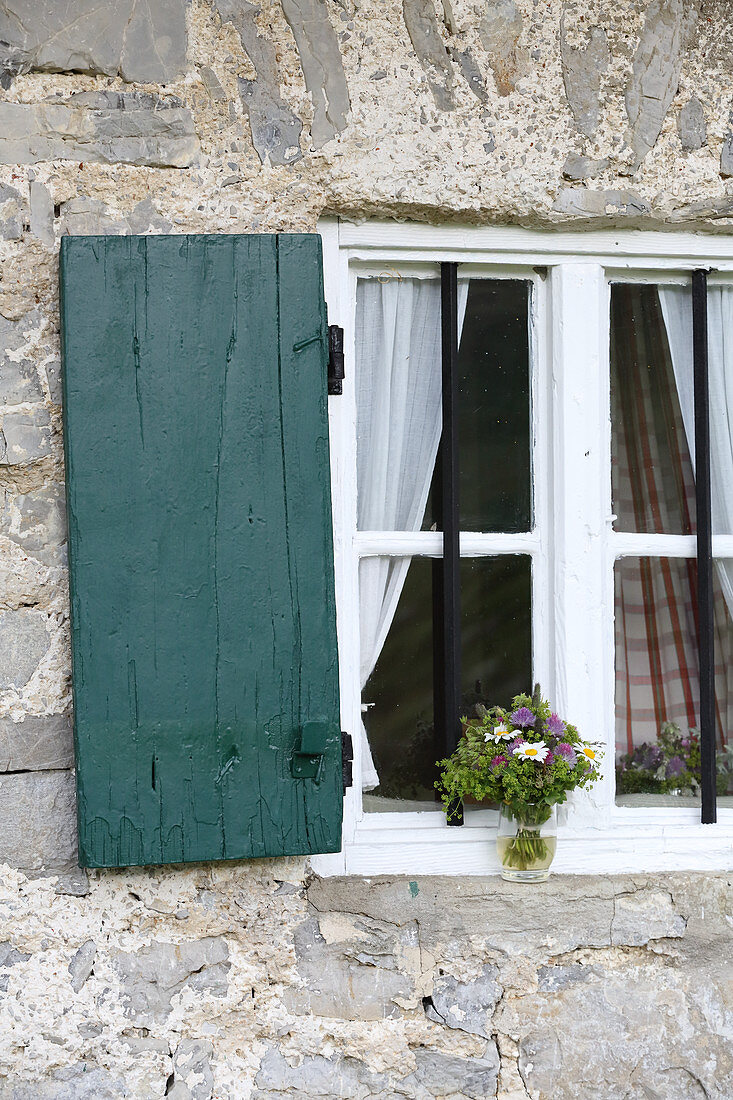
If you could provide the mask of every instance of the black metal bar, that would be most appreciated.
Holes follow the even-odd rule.
[[[437,464],[437,503],[439,526],[443,533],[443,556],[434,566],[434,622],[435,628],[434,655],[434,709],[436,733],[447,757],[455,750],[460,736],[461,658],[461,629],[458,477],[459,471],[457,409],[458,399],[457,359],[458,353],[458,318],[457,263],[441,263],[442,418],[442,432]],[[463,825],[462,807],[456,806],[449,811],[448,822],[453,825]]]
[[[698,613],[699,628],[698,641],[700,692],[701,794],[701,823],[714,823],[716,819],[716,774],[713,571],[708,362],[707,297],[707,273],[703,270],[695,270],[692,278],[693,347],[697,545]]]
[[[328,376],[328,395],[341,395],[343,381],[345,376],[344,355],[344,329],[336,325],[329,325],[328,330],[329,353]]]

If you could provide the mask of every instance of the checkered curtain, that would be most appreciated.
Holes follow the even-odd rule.
[[[614,425],[613,494],[618,530],[652,533],[693,534],[695,529],[694,473],[677,392],[667,335],[656,289],[629,285],[614,287],[612,346],[612,416]],[[627,752],[638,743],[654,741],[664,721],[673,721],[685,730],[699,723],[699,679],[697,651],[696,561],[689,559],[644,557],[619,559],[615,571],[616,707],[617,752]],[[731,679],[731,625],[728,610],[716,577],[716,681],[718,736],[723,744],[730,726],[733,693]]]

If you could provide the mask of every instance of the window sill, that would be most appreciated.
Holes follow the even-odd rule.
[[[561,874],[614,874],[663,871],[725,871],[733,869],[733,809],[722,809],[714,826],[699,823],[699,807],[683,808],[613,808],[609,826],[595,829],[561,824],[558,833],[558,848],[552,871]],[[441,813],[365,815],[359,823],[354,838],[339,855],[311,857],[312,869],[321,876],[342,875],[426,874],[439,875],[492,875],[501,873],[495,850],[496,811],[471,812],[462,828],[448,827]]]

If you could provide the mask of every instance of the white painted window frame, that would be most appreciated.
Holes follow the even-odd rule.
[[[605,743],[603,778],[592,792],[574,792],[560,814],[560,841],[553,868],[559,873],[614,873],[661,870],[726,870],[733,867],[733,810],[719,808],[716,825],[700,825],[698,806],[633,809],[615,805],[613,566],[618,557],[642,554],[694,557],[695,537],[623,534],[612,530],[609,402],[610,286],[613,281],[679,282],[697,267],[714,267],[712,281],[733,279],[733,237],[684,232],[600,231],[541,231],[510,227],[439,227],[391,222],[348,223],[327,218],[318,223],[323,242],[325,290],[330,322],[344,327],[346,368],[343,396],[329,399],[336,586],[342,725],[355,736],[354,784],[345,797],[342,853],[311,858],[318,874],[498,874],[494,841],[495,811],[469,812],[463,828],[448,827],[440,810],[417,813],[363,813],[361,806],[361,772],[356,733],[360,719],[358,593],[359,557],[380,552],[440,555],[441,535],[429,532],[389,535],[357,531],[354,360],[355,281],[360,270],[384,271],[384,277],[437,270],[441,260],[458,262],[459,276],[522,277],[533,281],[532,320],[535,499],[535,531],[528,535],[461,535],[461,552],[472,555],[529,552],[533,560],[533,641],[535,674],[556,706],[587,738]],[[714,539],[714,555],[733,558],[733,537]]]

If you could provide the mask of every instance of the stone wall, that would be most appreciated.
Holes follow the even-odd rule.
[[[0,857],[4,862],[0,916],[0,1098],[211,1097],[617,1097],[670,1100],[731,1095],[729,980],[723,970],[731,924],[724,876],[556,880],[534,892],[483,881],[312,882],[300,862],[95,874],[90,879],[76,867],[57,299],[57,252],[64,233],[312,231],[320,214],[560,226],[619,225],[730,231],[733,209],[733,5],[723,0],[274,0],[165,0],[39,4],[34,0],[0,0]]]

